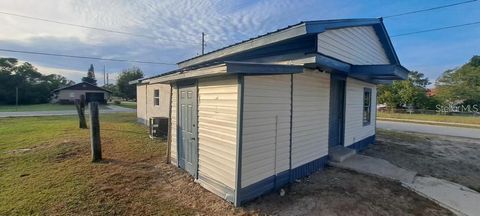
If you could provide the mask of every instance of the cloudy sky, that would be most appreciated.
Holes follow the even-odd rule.
[[[401,0],[397,1],[363,0],[330,1],[312,0],[297,1],[293,0],[213,0],[209,1],[155,0],[137,0],[133,1],[121,0],[0,0],[0,49],[8,49],[76,55],[170,63],[174,63],[197,55],[201,50],[201,32],[205,32],[207,44],[206,52],[305,20],[348,18],[367,18],[383,16],[460,2],[465,0],[435,0],[427,1]],[[430,79],[435,80],[444,70],[458,66],[466,62],[475,54],[480,55],[480,24],[465,27],[392,38],[395,48],[403,65],[412,70],[418,70],[426,74]],[[104,66],[114,82],[115,73],[132,66],[138,66],[149,76],[175,69],[176,65],[158,65],[88,60],[10,53],[0,51],[0,56],[13,57],[33,63],[43,73],[58,73],[76,81],[85,75],[90,63],[95,65],[100,85],[103,81],[102,72]],[[480,21],[480,1],[437,10],[405,16],[391,18],[384,21],[388,31],[392,35],[439,27]],[[147,37],[137,37],[63,25],[1,14],[1,12],[12,13],[62,22],[108,29],[142,35]]]

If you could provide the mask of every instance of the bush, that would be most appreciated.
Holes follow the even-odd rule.
[[[121,101],[117,100],[116,100],[112,102],[116,105],[120,105],[121,103]]]

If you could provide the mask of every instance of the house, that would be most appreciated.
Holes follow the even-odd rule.
[[[92,84],[85,82],[80,83],[76,84],[57,89],[52,91],[51,103],[73,104],[76,99],[80,99],[83,94],[87,102],[93,101],[97,101],[102,103],[106,103],[112,92]]]
[[[274,190],[325,167],[332,152],[349,149],[361,150],[374,143],[375,137],[377,84],[406,79],[409,72],[400,63],[381,19],[346,19],[340,20],[306,21],[228,46],[178,63],[180,69],[137,81],[139,85],[169,84],[171,95],[169,103],[170,117],[170,130],[168,146],[169,158],[172,164],[186,171],[203,187],[238,206],[247,201]],[[152,96],[146,100],[153,100]]]
[[[170,95],[171,95],[170,89],[170,85],[167,84],[153,83],[151,85],[148,78],[142,80],[142,82],[137,84],[136,88],[137,98],[137,118],[138,122],[147,125],[149,124],[149,119],[153,117],[162,117],[169,118]]]

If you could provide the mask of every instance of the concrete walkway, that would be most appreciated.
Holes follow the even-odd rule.
[[[452,136],[461,137],[467,138],[480,139],[480,129],[473,128],[469,128],[450,126],[445,126],[422,124],[406,122],[382,121],[378,120],[376,124],[377,128],[400,131],[413,132],[432,134],[448,136]]]
[[[77,115],[77,111],[75,110],[59,110],[57,111],[41,111],[19,112],[0,112],[0,118],[11,117],[25,117],[44,116],[52,116],[73,115]],[[134,109],[126,108],[114,105],[107,105],[106,108],[100,109],[99,112],[102,113],[134,113],[137,111]],[[88,114],[89,110],[87,106],[86,110],[86,114]]]
[[[459,215],[477,216],[480,215],[480,193],[472,190],[464,186],[448,181],[431,177],[423,177],[417,176],[412,184],[404,183],[402,185],[433,201]]]
[[[332,166],[352,170],[362,173],[383,177],[402,182],[408,183],[412,183],[417,173],[416,172],[400,168],[383,159],[375,158],[363,155],[356,154],[341,162],[328,162]]]
[[[328,162],[332,166],[352,170],[361,173],[387,178],[401,182],[403,186],[433,201],[459,215],[477,216],[480,215],[480,193],[458,184],[444,180],[431,177],[416,176],[416,172],[400,168],[392,164],[385,160],[357,154],[341,162]]]

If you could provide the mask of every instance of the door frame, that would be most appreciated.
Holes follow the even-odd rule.
[[[191,87],[195,87],[196,94],[195,95],[196,97],[194,101],[195,101],[195,106],[194,104],[196,115],[195,114],[195,119],[194,121],[196,125],[195,129],[196,149],[194,157],[195,157],[194,171],[194,175],[191,175],[196,179],[198,179],[199,149],[198,128],[198,106],[199,100],[198,102],[199,97],[198,92],[198,80],[196,79],[190,79],[188,80],[184,80],[176,82],[175,84],[177,88],[177,92],[176,97],[177,97],[176,112],[176,132],[177,140],[176,144],[177,148],[177,161],[178,161],[177,165],[180,169],[180,156],[179,151],[180,139],[181,131],[179,126],[180,120],[180,89],[183,88]]]
[[[347,76],[342,74],[331,74],[330,81],[330,104],[329,108],[330,108],[329,114],[330,112],[329,118],[332,118],[332,105],[333,107],[332,98],[333,100],[332,94],[335,94],[332,92],[332,88],[335,82],[339,81],[343,81],[344,84],[343,89],[343,98],[338,101],[343,104],[342,108],[341,113],[343,116],[342,121],[337,122],[339,128],[340,127],[341,127],[341,131],[339,133],[339,144],[334,144],[333,146],[329,137],[329,149],[333,147],[340,146],[344,147],[345,143],[345,135],[346,109],[347,87]],[[329,126],[329,130],[332,130],[331,126]],[[332,123],[332,120],[329,120],[330,124]],[[329,132],[329,136],[333,133]]]

